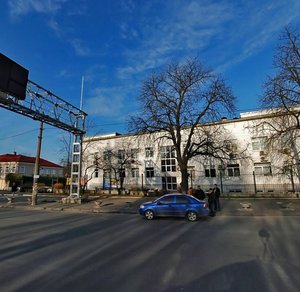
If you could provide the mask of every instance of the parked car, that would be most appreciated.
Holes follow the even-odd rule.
[[[47,193],[45,192],[50,193],[53,191],[52,188],[53,187],[45,186],[40,186],[42,187],[38,187],[38,193]]]
[[[139,209],[139,213],[143,216],[148,220],[152,220],[156,217],[163,217],[167,216],[176,217],[186,217],[190,221],[197,221],[200,217],[209,215],[209,210],[207,205],[205,201],[198,200],[198,199],[192,196],[183,194],[167,194],[157,199],[152,202],[147,202],[140,205]]]

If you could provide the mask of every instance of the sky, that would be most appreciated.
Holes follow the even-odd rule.
[[[127,0],[2,0],[0,12],[0,52],[29,70],[29,79],[49,90],[73,105],[79,107],[82,85],[82,77],[84,77],[83,96],[83,110],[88,114],[87,123],[87,136],[117,132],[127,134],[126,121],[130,115],[138,112],[137,97],[143,81],[154,71],[158,71],[171,62],[180,62],[190,57],[198,57],[203,64],[222,76],[237,98],[238,113],[259,110],[259,99],[266,76],[272,74],[272,59],[276,51],[280,34],[287,25],[300,29],[300,0],[295,0]],[[16,152],[23,155],[36,156],[39,122],[4,109],[0,107],[0,154]],[[71,136],[66,132],[45,124],[41,156],[58,164],[64,155],[64,145],[61,140],[69,141]]]

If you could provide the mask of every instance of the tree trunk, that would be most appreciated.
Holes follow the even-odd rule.
[[[188,176],[189,178],[187,168],[188,167],[184,166],[180,167],[179,165],[180,169],[181,175],[181,192],[183,193],[187,193],[188,189]]]

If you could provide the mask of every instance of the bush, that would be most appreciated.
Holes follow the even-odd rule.
[[[61,183],[55,183],[53,186],[53,192],[56,194],[62,194],[64,191],[64,185]]]

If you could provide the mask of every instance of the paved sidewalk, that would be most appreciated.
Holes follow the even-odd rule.
[[[0,208],[14,208],[30,210],[36,210],[59,211],[81,213],[115,213],[138,214],[138,207],[144,202],[153,200],[156,198],[148,197],[136,197],[128,196],[120,197],[116,196],[112,197],[106,197],[92,198],[89,202],[80,204],[62,204],[60,198],[47,200],[39,196],[38,199],[38,204],[35,206],[31,206],[26,200],[20,201],[16,200],[10,203],[6,200],[2,199],[0,201]],[[221,198],[221,211],[217,213],[217,216],[300,216],[300,199],[296,199],[290,198],[286,199],[278,198],[258,199],[250,198]]]

